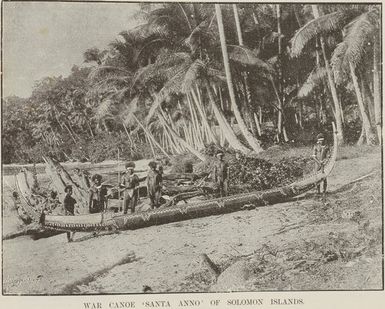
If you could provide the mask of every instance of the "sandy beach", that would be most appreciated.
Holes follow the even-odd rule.
[[[8,294],[62,294],[85,293],[141,293],[146,285],[154,292],[252,290],[274,289],[268,285],[258,287],[253,276],[239,279],[239,274],[229,280],[213,279],[207,272],[207,267],[202,261],[202,254],[206,254],[223,270],[240,260],[250,264],[257,253],[267,246],[275,248],[279,251],[300,250],[308,242],[325,242],[333,232],[354,234],[359,227],[343,216],[344,207],[358,210],[365,215],[372,228],[381,228],[381,193],[373,186],[380,177],[381,160],[379,152],[368,154],[364,157],[337,161],[336,167],[329,179],[330,191],[326,204],[319,201],[310,192],[305,199],[260,208],[250,211],[245,211],[129,231],[95,237],[85,233],[76,233],[74,243],[67,243],[65,234],[35,241],[28,237],[24,237],[3,241],[3,260],[4,292]],[[337,286],[333,286],[333,280],[325,281],[314,280],[311,285],[301,272],[298,278],[304,278],[280,284],[275,289],[312,289],[316,283],[319,289],[333,289],[381,288],[381,259],[373,258],[369,262],[356,262],[353,268],[345,268],[350,271],[340,277]],[[8,209],[4,214],[5,227],[15,223],[15,213]],[[349,183],[368,174],[375,174],[364,178],[373,180],[348,187]],[[369,207],[365,202],[356,200],[343,202],[350,195],[360,197],[365,200],[371,199]],[[361,273],[373,274],[368,280],[362,283]],[[342,265],[329,263],[326,273],[330,272],[330,267],[340,269]],[[323,216],[329,212],[333,215],[327,221]],[[323,207],[329,207],[326,211]],[[354,271],[354,267],[360,267]]]

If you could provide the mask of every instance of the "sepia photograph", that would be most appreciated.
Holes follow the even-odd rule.
[[[284,293],[281,298],[260,300],[258,292],[353,291],[384,291],[382,124],[382,3],[352,3],[250,2],[218,3],[202,2],[2,1],[2,85],[1,134],[2,296],[93,295],[134,295],[194,293],[256,292],[252,298],[240,294],[222,307],[249,308],[261,305],[303,305],[303,300]],[[120,304],[103,306],[82,304],[77,308],[146,308],[171,307],[167,303],[144,301],[135,306]],[[174,305],[200,307],[196,298]]]

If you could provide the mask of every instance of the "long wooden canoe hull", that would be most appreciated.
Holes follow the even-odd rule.
[[[314,188],[320,181],[328,176],[333,169],[336,160],[338,148],[337,135],[334,127],[334,147],[330,158],[323,170],[308,176],[303,179],[282,187],[260,192],[253,192],[208,200],[196,203],[192,203],[156,209],[138,213],[125,215],[112,213],[112,212],[93,214],[87,214],[75,216],[51,215],[40,217],[41,211],[32,205],[28,199],[27,184],[25,175],[19,175],[16,182],[18,185],[19,192],[22,196],[21,201],[21,205],[30,218],[35,222],[41,221],[41,227],[46,230],[48,234],[52,232],[77,231],[93,231],[113,229],[124,230],[136,229],[140,228],[203,217],[222,214],[280,203],[302,194]],[[59,168],[57,163],[48,161],[48,169]],[[69,174],[62,171],[62,177],[70,180]],[[64,181],[58,182],[60,186],[64,186]],[[79,190],[79,196],[84,194]]]
[[[75,216],[46,216],[43,225],[47,229],[66,231],[91,231],[107,229],[112,229],[129,230],[197,218],[228,213],[246,209],[265,206],[285,201],[302,194],[314,188],[320,181],[328,176],[333,169],[336,160],[338,144],[336,131],[334,129],[334,145],[331,157],[325,166],[323,171],[320,171],[303,179],[286,186],[265,191],[247,193],[209,200],[197,203],[192,203],[157,209],[144,212],[126,215],[110,213],[105,213]]]
[[[68,231],[90,231],[108,229],[130,230],[174,222],[209,216],[223,214],[251,208],[265,206],[281,202],[314,188],[315,182],[299,188],[294,185],[287,186],[272,190],[260,192],[256,192],[222,198],[214,199],[198,203],[193,203],[147,211],[140,213],[125,215],[109,213],[103,213],[78,216],[46,216],[44,223],[45,228],[50,229]],[[318,182],[327,175],[320,174],[317,176]]]

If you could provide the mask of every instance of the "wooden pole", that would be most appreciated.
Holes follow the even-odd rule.
[[[122,206],[123,201],[121,201],[120,196],[120,186],[121,182],[120,171],[120,150],[118,146],[118,199],[120,206],[120,211],[124,210],[123,209],[123,204]]]

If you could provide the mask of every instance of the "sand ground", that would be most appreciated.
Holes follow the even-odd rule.
[[[339,160],[329,180],[329,194],[324,201],[311,194],[298,200],[251,210],[197,219],[96,237],[83,233],[76,233],[74,243],[67,243],[65,234],[33,241],[28,237],[21,237],[3,242],[3,292],[9,294],[140,293],[146,285],[154,292],[252,290],[359,289],[381,289],[382,264],[380,239],[370,235],[379,230],[382,234],[381,175],[381,154],[377,152],[353,159]],[[208,274],[206,264],[202,263],[201,254],[206,254],[224,271],[217,281]],[[11,208],[4,212],[4,221],[3,233],[19,222]],[[351,181],[371,173],[368,177],[351,185]],[[358,254],[342,255],[342,247],[349,253],[356,250]],[[338,244],[340,249],[333,259],[333,250]],[[360,215],[359,220],[353,220],[351,213]],[[284,276],[275,274],[274,269],[279,269]]]

